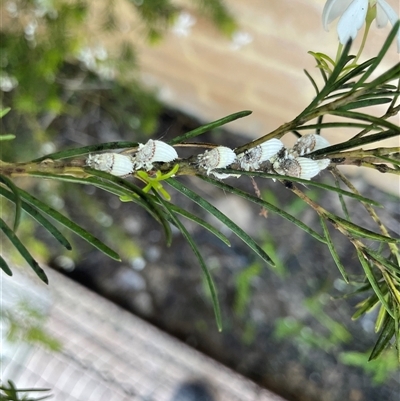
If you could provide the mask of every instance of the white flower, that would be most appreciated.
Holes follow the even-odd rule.
[[[244,46],[245,46],[249,44],[253,41],[253,39],[252,35],[246,32],[242,31],[237,31],[233,34],[230,48],[233,50],[238,50]]]
[[[183,13],[180,13],[172,29],[173,32],[178,36],[188,36],[190,33],[192,27],[196,22],[196,18],[192,16],[192,15],[186,12],[181,12]]]
[[[324,29],[328,31],[328,24],[340,16],[337,28],[340,43],[345,44],[347,43],[349,39],[355,39],[359,30],[364,23],[367,15],[368,7],[372,8],[376,6],[376,24],[378,28],[385,27],[388,21],[393,25],[396,23],[399,17],[390,5],[384,0],[327,0],[327,1],[324,7],[322,18]],[[397,35],[397,42],[398,52],[400,52],[400,29]]]

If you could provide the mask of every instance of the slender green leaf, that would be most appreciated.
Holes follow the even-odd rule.
[[[303,70],[307,77],[310,81],[315,90],[317,95],[318,95],[319,91],[318,87],[315,81],[308,71],[304,69],[305,70]]]
[[[363,74],[366,70],[375,60],[375,58],[372,58],[355,67],[355,68],[350,69],[344,76],[337,81],[337,83],[339,88],[343,88],[347,82],[359,75]],[[352,82],[351,87],[355,86]]]
[[[384,44],[378,54],[374,59],[374,61],[368,69],[360,79],[354,86],[353,90],[355,90],[362,85],[371,75],[378,66],[387,52],[391,44],[394,40],[397,34],[400,24],[398,20],[394,25]],[[374,85],[375,88],[378,85]]]
[[[7,107],[3,109],[0,109],[0,119],[4,117],[11,109],[10,107]]]
[[[20,222],[21,216],[21,199],[18,191],[19,191],[18,187],[7,177],[0,175],[0,182],[3,182],[6,186],[10,188],[14,195],[15,210],[15,214],[13,230],[15,233],[17,230]]]
[[[236,188],[229,185],[213,179],[204,176],[200,176],[200,178],[209,183],[220,188],[225,191],[230,192],[245,199],[250,201],[263,207],[275,213],[289,221],[294,224],[298,227],[303,230],[322,243],[326,243],[326,239],[319,234],[308,226],[293,216],[281,209],[264,200],[249,194]]]
[[[329,213],[326,216],[330,219],[338,223],[353,233],[364,238],[368,238],[373,240],[386,242],[393,243],[400,243],[400,239],[386,236],[379,234],[359,226],[336,215]]]
[[[92,185],[98,188],[115,195],[119,197],[124,197],[130,201],[134,202],[145,208],[156,220],[157,216],[152,213],[152,211],[146,208],[146,203],[137,195],[130,190],[123,188],[120,186],[95,176],[82,178],[70,176],[60,176],[56,174],[42,173],[35,173],[30,176],[52,178],[58,180],[58,181],[69,182],[76,184],[78,183],[84,185]]]
[[[320,73],[325,84],[328,80],[327,73],[327,71],[331,72],[334,66],[334,64],[333,60],[328,57],[326,57],[326,55],[322,53],[309,51],[308,54],[312,55],[316,61],[317,63],[317,67]],[[332,69],[330,66],[328,65],[332,65]]]
[[[161,196],[154,190],[155,195],[167,211],[177,227],[188,242],[199,262],[208,285],[210,292],[217,325],[219,331],[222,331],[222,321],[219,303],[217,293],[216,287],[213,280],[211,275],[205,263],[203,258],[191,236],[185,227],[175,215],[168,202],[163,200]]]
[[[11,109],[11,107],[5,107],[4,109],[0,109],[0,118],[3,118]]]
[[[355,138],[345,142],[322,149],[313,152],[309,154],[313,156],[320,155],[328,155],[332,153],[336,153],[343,150],[347,150],[356,147],[360,146],[364,146],[368,144],[385,140],[390,138],[395,137],[400,135],[400,128],[395,126],[394,125],[395,130],[390,130],[379,132],[379,133],[361,137],[362,138]]]
[[[118,254],[102,242],[97,238],[81,227],[54,209],[49,206],[45,203],[32,196],[28,193],[20,189],[20,194],[26,201],[54,219],[82,238],[93,246],[101,251],[108,256],[115,260],[120,261],[121,260]]]
[[[400,160],[395,159],[380,155],[376,156],[375,157],[377,158],[388,163],[394,164],[393,165],[393,167],[400,167]]]
[[[48,279],[44,271],[34,259],[26,248],[15,234],[8,226],[4,221],[4,220],[0,218],[0,228],[9,239],[21,255],[31,267],[33,270],[44,283],[48,284]]]
[[[394,273],[400,273],[400,267],[397,265],[393,263],[388,259],[384,257],[378,252],[376,252],[371,249],[365,249],[365,251],[364,251],[367,255],[369,257],[379,263],[387,269],[389,270],[387,271],[391,271]]]
[[[275,268],[275,265],[273,261],[259,245],[245,232],[231,220],[207,201],[203,198],[188,188],[178,181],[174,179],[169,179],[165,181],[178,191],[196,203],[201,207],[208,212],[213,215],[225,225],[233,232],[248,246],[266,262]]]
[[[51,389],[35,388],[28,388],[18,389],[12,381],[8,379],[8,387],[0,384],[0,390],[4,392],[7,398],[2,394],[0,394],[0,399],[3,401],[38,401],[48,399],[52,395],[43,396],[35,399],[31,398],[27,398],[27,395],[23,396],[23,398],[19,398],[18,393],[39,392],[47,392]]]
[[[397,360],[399,364],[400,362],[400,308],[398,305],[395,309],[395,346],[397,350]]]
[[[377,333],[382,329],[384,322],[385,324],[387,314],[386,310],[381,303],[378,314],[376,318],[375,325],[375,333]]]
[[[369,263],[366,259],[363,253],[358,249],[356,249],[360,262],[363,268],[367,278],[371,285],[375,293],[379,299],[381,303],[385,308],[388,314],[393,317],[393,312],[392,312],[390,307],[387,302],[385,296],[380,287],[378,282],[377,281],[375,276],[372,271],[371,267]]]
[[[351,220],[343,195],[339,193],[338,195],[342,210],[344,214],[346,219],[350,221]],[[340,183],[338,179],[335,174],[335,184],[338,189],[342,189],[340,187]]]
[[[351,41],[348,42],[343,49],[341,56],[336,65],[334,69],[326,82],[324,87],[307,107],[300,114],[297,118],[299,120],[301,119],[311,111],[314,110],[317,105],[331,92],[336,89],[337,86],[335,84],[338,78],[342,72],[344,67],[349,61],[352,58],[349,56],[349,52],[351,45]]]
[[[371,128],[371,125],[367,123],[362,123],[345,121],[343,122],[330,122],[315,124],[304,125],[297,127],[297,130],[302,131],[304,130],[307,131],[313,130],[320,129],[320,130],[330,128],[360,128],[362,129]],[[375,128],[376,131],[379,128]],[[325,149],[327,148],[322,148]]]
[[[71,245],[61,232],[48,220],[35,209],[26,202],[22,200],[21,205],[22,209],[26,211],[30,215],[51,234],[54,236],[57,241],[67,249],[70,250],[72,249]],[[0,188],[0,194],[8,199],[13,202],[15,201],[15,195],[1,187]]]
[[[218,172],[230,174],[236,174],[240,173],[242,175],[255,176],[264,178],[268,178],[281,180],[283,179],[304,184],[306,186],[312,186],[335,192],[351,198],[353,198],[365,203],[379,207],[383,207],[381,204],[373,200],[351,192],[335,187],[315,181],[302,179],[300,178],[288,176],[284,176],[276,174],[272,174],[261,172],[238,171],[231,169],[216,170],[214,171]]]
[[[209,231],[223,242],[228,246],[230,247],[231,245],[229,239],[214,227],[202,219],[195,215],[171,203],[169,203],[169,207],[171,211],[181,215],[189,220],[190,220],[201,226]]]
[[[61,176],[56,174],[37,172],[30,174],[31,176],[52,178],[56,180],[79,183],[86,185],[89,183],[95,185],[100,188],[114,193],[118,192],[122,193],[117,196],[125,196],[129,197],[134,201],[138,203],[142,206],[158,221],[162,224],[166,237],[167,244],[171,243],[172,236],[170,227],[165,217],[150,195],[131,182],[119,177],[98,170],[87,168],[87,171],[95,177],[99,177],[97,179],[93,179],[93,177],[80,178],[69,176]],[[135,193],[139,197],[137,201],[134,197]],[[98,179],[103,179],[103,183]],[[116,190],[119,187],[121,191]]]
[[[366,313],[370,311],[376,306],[379,301],[379,300],[378,296],[374,293],[365,300],[362,302],[360,306],[357,306],[357,310],[354,314],[353,313],[352,320],[356,320]],[[371,288],[369,285],[369,289]]]
[[[42,161],[46,159],[57,160],[68,158],[75,157],[87,154],[93,152],[93,153],[108,150],[120,149],[131,148],[137,147],[139,143],[135,142],[117,141],[119,142],[113,142],[105,143],[78,148],[71,149],[49,154],[36,159],[32,160],[32,162],[38,162]]]
[[[369,357],[369,361],[377,359],[382,352],[387,348],[391,340],[395,334],[395,323],[394,319],[387,315],[385,324],[383,326],[382,330],[374,347]]]
[[[16,136],[12,134],[2,134],[4,135],[0,135],[0,141],[4,141],[13,140],[17,137]]]
[[[2,256],[0,254],[0,267],[7,275],[12,276],[12,274],[13,274],[11,270]]]
[[[95,176],[100,177],[112,182],[117,185],[123,188],[130,190],[134,193],[138,195],[143,201],[145,205],[147,211],[153,215],[160,222],[163,227],[166,238],[166,242],[169,247],[172,241],[172,234],[170,226],[163,213],[154,201],[152,197],[137,186],[131,182],[124,179],[120,177],[115,176],[108,173],[92,169],[87,169]]]
[[[369,107],[384,104],[389,103],[391,102],[391,98],[377,98],[375,99],[370,99],[360,100],[346,104],[346,105],[339,108],[336,110],[340,111],[344,110],[345,111],[354,109],[359,108]]]
[[[363,85],[363,91],[371,91],[375,92],[381,89],[385,89],[393,87],[387,84],[392,81],[397,80],[400,74],[400,63],[398,63],[373,80]]]
[[[335,110],[330,111],[330,114],[335,115],[346,118],[367,121],[379,127],[384,127],[395,132],[398,136],[400,133],[400,128],[396,125],[382,118],[373,116],[369,114],[344,110],[344,109],[340,108]],[[365,145],[365,141],[360,144]],[[363,137],[364,140],[367,137]]]
[[[343,278],[346,283],[349,283],[348,275],[347,274],[338,254],[334,245],[327,226],[325,221],[323,217],[320,217],[321,224],[326,238],[328,247],[331,253],[332,257],[336,264]]]
[[[175,138],[168,142],[171,146],[188,140],[194,137],[196,137],[204,133],[224,125],[228,123],[247,116],[253,112],[246,110],[232,114],[220,119],[208,124],[195,129]]]

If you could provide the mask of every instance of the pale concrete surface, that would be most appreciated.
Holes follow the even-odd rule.
[[[144,401],[170,401],[178,385],[190,379],[201,379],[209,384],[215,396],[215,401],[280,401],[284,400],[191,348],[80,285],[51,270],[47,270],[50,282],[48,288],[36,278],[18,274],[12,278],[1,274],[0,281],[2,312],[20,297],[24,298],[48,315],[46,332],[62,341],[62,352],[52,353],[43,348],[22,344],[10,344],[2,338],[1,357],[2,361],[1,378],[3,382],[11,378],[19,388],[50,388],[56,401],[115,401],[133,400]]]
[[[92,40],[101,42],[112,52],[118,51],[118,43],[131,40],[138,50],[138,59],[142,78],[149,86],[158,88],[160,98],[168,104],[208,122],[241,110],[252,110],[254,114],[229,125],[228,129],[256,138],[293,119],[314,97],[314,90],[303,72],[305,68],[319,79],[314,60],[307,52],[311,50],[324,52],[334,58],[337,47],[336,21],[331,24],[329,33],[324,31],[321,18],[324,0],[229,0],[225,2],[239,22],[239,30],[247,34],[250,42],[241,47],[228,38],[222,36],[210,22],[196,14],[191,1],[177,1],[196,21],[188,30],[186,35],[178,35],[172,29],[158,45],[150,46],[144,40],[141,28],[131,8],[123,1],[117,2],[116,8],[120,20],[119,31],[109,35],[102,32],[92,36]],[[380,173],[363,168],[363,172],[370,181],[391,192],[398,192],[399,179],[388,174],[383,177]],[[366,56],[373,57],[388,34],[390,25],[383,29],[377,29],[374,24],[371,29]],[[96,22],[102,18],[103,12],[96,1],[88,27],[91,32],[96,32]],[[394,45],[381,67],[386,69],[398,62],[399,58]],[[335,132],[326,134],[333,144],[348,138],[348,131]],[[399,146],[399,138],[385,142],[386,146]],[[387,0],[398,11],[400,3],[396,0]],[[358,174],[360,169],[354,167],[349,170]],[[398,124],[400,120],[398,116],[391,121]],[[355,44],[360,43],[360,33]],[[283,138],[291,142],[294,138]]]

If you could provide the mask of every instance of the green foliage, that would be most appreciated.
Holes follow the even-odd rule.
[[[223,32],[228,35],[232,35],[237,29],[237,25],[236,22],[225,5],[225,3],[219,0],[195,0],[195,2],[199,4],[200,9],[204,10],[206,15],[208,15],[221,30]]]
[[[297,344],[307,352],[308,352],[309,348],[316,348],[321,349],[327,352],[331,351],[335,345],[330,339],[320,333],[314,331],[307,325],[295,319],[287,317],[289,318],[276,319],[275,326],[274,336],[277,340],[290,338],[294,340]]]
[[[0,32],[0,106],[8,105],[12,108],[15,121],[21,120],[35,132],[37,140],[49,134],[44,134],[37,121],[45,116],[50,119],[62,114],[78,113],[82,111],[74,103],[74,93],[95,86],[112,91],[117,102],[103,105],[120,120],[128,122],[135,129],[139,129],[148,134],[154,131],[161,108],[160,104],[156,99],[154,91],[147,89],[135,78],[136,64],[135,49],[131,43],[125,42],[112,54],[87,34],[87,23],[94,4],[86,0],[73,1],[63,0],[40,2],[36,1],[16,0],[5,5],[2,10],[4,19]],[[151,0],[141,1],[125,0],[132,15],[136,15],[141,23],[141,31],[149,42],[158,42],[173,23],[181,8],[170,0]],[[232,31],[227,28],[235,26],[233,18],[221,0],[209,0],[205,2],[195,2],[199,11],[208,16],[222,32]],[[104,8],[104,21],[98,20],[98,25],[111,33],[118,32],[121,23],[118,19],[116,10],[117,4],[111,0],[107,0],[97,7]],[[124,85],[127,89],[121,94],[118,85],[112,82],[113,78]],[[0,139],[4,140],[13,138],[9,135]]]
[[[55,338],[47,333],[43,327],[47,317],[46,315],[36,308],[32,306],[26,301],[21,300],[16,307],[11,310],[4,308],[1,315],[1,319],[7,328],[6,339],[11,342],[22,342],[32,344],[38,344],[52,351],[59,351],[61,348],[61,343]]]
[[[143,189],[119,177],[91,169],[73,168],[70,164],[61,162],[66,158],[79,156],[95,151],[129,146],[134,147],[138,144],[118,144],[112,143],[102,145],[61,152],[33,161],[33,166],[28,168],[29,163],[19,167],[33,176],[50,178],[95,185],[117,195],[124,200],[130,200],[142,206],[162,224],[168,244],[171,240],[169,222],[177,226],[189,243],[198,259],[207,280],[213,300],[218,326],[221,326],[220,314],[214,284],[197,247],[175,213],[184,214],[175,206],[171,207],[169,203],[163,200],[159,192],[165,196],[165,191],[159,182],[161,178],[167,178],[165,182],[197,204],[206,211],[213,215],[229,228],[268,264],[274,266],[273,259],[244,231],[202,197],[174,178],[169,178],[174,172],[179,175],[199,173],[191,167],[193,163],[183,161],[173,169],[167,163],[164,175],[159,171],[153,179],[145,172],[137,172],[138,177],[148,185]],[[323,236],[312,229],[291,214],[272,204],[232,186],[206,176],[200,175],[203,180],[219,188],[248,200],[288,220],[321,242],[327,244],[344,278],[348,280],[344,267],[340,261],[326,224],[328,220],[355,245],[366,274],[377,297],[392,318],[394,316],[371,269],[364,259],[366,254],[371,255],[368,250],[356,237],[396,244],[400,240],[365,229],[322,208],[292,184],[286,184],[303,202],[314,209],[320,217],[323,229]],[[348,118],[349,104],[363,94],[366,86],[361,87],[356,93],[351,88],[340,97],[331,95],[342,87],[338,86],[336,80],[348,57],[345,51],[336,67],[315,100],[296,119],[262,138],[237,149],[237,154],[272,136],[281,136],[285,131],[302,129],[306,121],[324,113],[333,114],[338,110],[344,118]],[[16,210],[24,206],[26,201],[60,222],[112,257],[118,258],[110,249],[77,225],[20,189],[20,205]],[[370,142],[378,141],[385,137],[399,134],[399,130],[379,120],[383,130],[389,128],[388,134],[379,134],[366,135],[316,152],[322,153],[324,157]],[[349,196],[370,207],[377,204],[372,200],[363,197],[355,191],[345,191],[340,188],[291,177],[291,181],[318,186],[344,197]],[[246,116],[249,112],[241,112],[212,123],[174,139],[170,144],[176,144],[200,135],[208,130],[242,117]],[[282,176],[261,172],[250,172],[240,171],[240,175],[249,175],[282,180]],[[7,192],[7,196],[17,201],[16,190],[6,179],[2,182],[12,190]],[[393,74],[385,73],[376,79],[383,84],[393,79]],[[241,306],[248,290],[248,281],[243,280]],[[4,231],[10,239],[16,241],[14,234],[4,226]],[[26,258],[38,274],[42,274],[33,260]],[[318,104],[333,97],[334,101],[324,106]],[[324,123],[319,119],[318,129],[324,128]],[[340,81],[347,84],[346,74]],[[370,122],[370,116],[366,115],[365,120]],[[396,96],[397,92],[392,90],[392,96]],[[389,96],[390,91],[386,90],[385,96]],[[361,79],[371,71],[367,70]],[[386,264],[386,268],[391,268],[391,264]],[[238,172],[224,169],[225,172]],[[147,193],[151,188],[153,195]],[[379,64],[371,63],[375,68]],[[197,217],[191,221],[200,221]],[[367,85],[370,93],[372,87]]]
[[[17,85],[13,91],[13,99],[12,108],[34,116],[43,111],[49,111],[57,114],[62,111],[63,105],[61,99],[61,85],[53,84],[62,71],[63,63],[77,52],[82,43],[83,37],[78,38],[68,35],[67,32],[77,31],[86,16],[86,4],[78,2],[60,2],[48,3],[49,8],[43,8],[41,17],[37,16],[41,7],[33,2],[14,2],[17,10],[8,30],[0,32],[0,53],[2,57],[2,75],[14,80]]]
[[[39,388],[41,389],[32,388],[22,389],[18,389],[14,383],[10,379],[6,385],[0,385],[0,399],[3,401],[38,401],[48,399],[52,397],[50,394],[42,396],[39,396],[39,398],[34,398],[30,395],[22,394],[27,393],[37,392],[41,393],[50,391],[50,389],[45,389]]]
[[[246,310],[246,308],[251,298],[251,288],[252,280],[259,275],[262,269],[262,265],[258,262],[250,265],[238,273],[236,274],[235,281],[236,293],[234,305],[234,312],[240,316],[243,316]]]
[[[343,352],[339,354],[339,359],[341,363],[351,366],[354,366],[359,368],[372,377],[372,382],[376,385],[382,384],[394,373],[398,370],[398,362],[395,354],[390,352],[384,352],[378,360],[369,361],[369,357],[368,352]]]
[[[312,316],[319,324],[320,329],[311,329],[310,325],[306,322],[289,317],[282,318],[276,320],[275,325],[274,335],[276,339],[282,339],[291,338],[300,346],[322,349],[326,352],[330,352],[339,345],[347,343],[353,338],[343,324],[339,323],[333,319],[324,311],[323,307],[325,302],[321,301],[325,295],[315,294],[304,301],[303,305]]]
[[[339,231],[354,247],[362,269],[363,291],[366,297],[360,308],[359,317],[378,304],[381,308],[378,329],[380,333],[370,358],[375,359],[389,346],[394,338],[400,355],[399,317],[400,313],[399,239],[391,236],[374,209],[378,203],[361,195],[338,169],[341,165],[350,164],[374,169],[387,174],[400,174],[399,148],[376,148],[366,151],[362,148],[367,144],[379,144],[383,139],[400,136],[400,128],[387,120],[399,111],[398,99],[399,93],[400,62],[368,82],[373,73],[378,74],[378,68],[400,25],[396,24],[378,56],[360,65],[351,64],[350,43],[346,46],[332,70],[326,70],[321,57],[315,54],[324,83],[321,89],[307,72],[317,95],[298,116],[267,134],[234,150],[237,155],[274,138],[279,138],[288,133],[315,130],[319,133],[327,128],[347,126],[358,130],[357,134],[341,143],[318,150],[307,155],[311,160],[330,159],[329,169],[334,177],[335,186],[276,173],[272,167],[253,171],[246,171],[232,163],[231,168],[215,169],[214,173],[257,177],[276,180],[316,213],[323,225],[319,233],[295,216],[297,212],[267,201],[258,194],[254,195],[216,179],[201,167],[195,155],[168,163],[154,163],[154,169],[133,171],[132,177],[140,180],[138,184],[106,172],[87,167],[81,156],[109,149],[125,149],[125,153],[138,151],[138,143],[115,142],[58,152],[24,163],[0,163],[0,194],[15,205],[14,230],[1,220],[0,228],[40,278],[46,282],[47,277],[15,233],[21,210],[25,210],[50,232],[67,249],[69,243],[48,218],[54,220],[112,258],[119,260],[119,255],[87,231],[45,203],[15,185],[11,179],[21,176],[35,177],[94,186],[140,206],[161,224],[168,246],[172,240],[171,225],[175,226],[187,241],[199,263],[211,294],[217,325],[221,330],[222,322],[216,288],[209,270],[194,240],[180,220],[180,215],[204,227],[225,243],[230,243],[217,229],[197,216],[169,202],[169,196],[160,181],[185,196],[208,214],[213,216],[245,243],[254,254],[264,263],[275,266],[274,255],[268,253],[272,248],[261,246],[241,228],[204,198],[178,178],[185,175],[196,176],[210,185],[245,199],[290,222],[322,244],[327,245],[337,266],[345,280],[350,281],[330,233],[329,228]],[[215,144],[186,143],[190,139],[249,114],[248,110],[225,117],[169,141],[171,145],[213,148]],[[320,205],[308,195],[308,187],[320,187],[340,199],[344,216],[335,214]],[[307,305],[334,336],[323,340],[321,346],[327,350],[332,343],[347,340],[349,334],[312,304]],[[352,211],[346,204],[348,198],[357,202],[357,206],[365,208],[371,220],[378,228],[377,232],[350,221]],[[249,296],[249,279],[259,270],[255,268],[241,276],[237,308],[241,313]],[[380,117],[354,110],[388,103],[387,112]],[[310,344],[321,341],[308,331],[295,326],[292,330],[303,333]],[[324,123],[323,117],[331,115],[342,117],[340,122]],[[2,259],[1,268],[10,275],[10,267]],[[381,245],[378,251],[370,245],[373,240]],[[392,167],[382,163],[382,157],[389,159]],[[343,183],[349,190],[340,189]],[[154,17],[146,14],[150,21]]]

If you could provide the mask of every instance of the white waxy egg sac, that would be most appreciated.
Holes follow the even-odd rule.
[[[291,150],[291,153],[296,156],[301,156],[326,147],[330,146],[330,143],[324,138],[319,135],[315,134],[306,134],[297,140],[297,141]]]
[[[246,171],[254,171],[259,169],[262,163],[269,160],[273,157],[284,147],[283,143],[279,140],[274,138],[261,144],[238,155],[237,159],[240,164],[241,168]]]
[[[116,176],[125,176],[131,174],[133,171],[134,167],[132,158],[129,156],[116,153],[101,153],[103,154],[89,155],[86,161],[86,165],[90,167],[100,171],[104,171]]]
[[[179,157],[175,149],[171,146],[164,142],[150,139],[146,144],[139,144],[139,148],[137,153],[133,157],[134,168],[137,170],[143,168],[147,171],[153,169],[153,162],[170,162]]]
[[[205,152],[197,156],[198,163],[200,167],[207,170],[207,174],[210,174],[212,170],[220,168],[224,168],[228,166],[233,163],[236,159],[236,155],[233,150],[227,147],[219,146]],[[222,178],[227,178],[226,176]]]
[[[273,167],[278,174],[296,177],[308,180],[317,175],[322,169],[318,161],[307,158],[300,157],[293,158],[281,159],[274,162]],[[330,160],[328,159],[322,159],[325,160]]]

